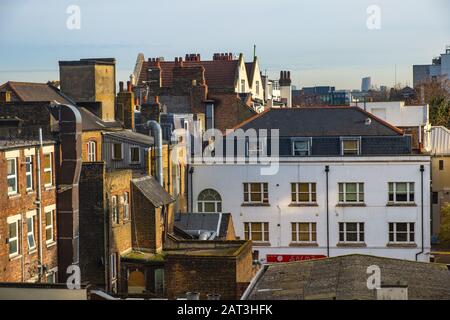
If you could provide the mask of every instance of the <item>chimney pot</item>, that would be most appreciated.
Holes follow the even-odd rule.
[[[123,81],[119,81],[119,92],[123,92],[124,90],[124,85]]]
[[[127,90],[128,92],[132,92],[132,86],[130,81],[127,81]]]

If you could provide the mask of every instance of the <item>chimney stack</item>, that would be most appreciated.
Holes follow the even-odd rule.
[[[292,107],[292,88],[291,84],[290,71],[280,71],[280,77],[279,81],[280,89],[281,100],[285,103],[286,107]]]

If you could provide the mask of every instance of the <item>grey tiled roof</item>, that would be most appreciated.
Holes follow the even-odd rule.
[[[381,271],[381,282],[387,285],[403,284],[408,286],[408,298],[413,300],[420,299],[450,299],[450,272],[446,265],[411,261],[355,254],[324,259],[269,265],[252,289],[249,296],[249,300],[268,299],[330,299],[345,300],[358,299],[371,300],[376,299],[376,291],[367,289],[367,281],[368,277],[367,268],[373,265],[379,266]]]
[[[228,223],[231,216],[229,213],[176,213],[174,221],[174,225],[178,228],[184,231],[205,231],[216,232],[219,227],[219,237],[225,237],[227,233]]]
[[[105,132],[104,135],[122,140],[126,140],[130,142],[139,144],[144,145],[149,147],[154,145],[154,138],[148,135],[143,134],[131,131],[132,130],[121,130],[119,131]]]
[[[18,148],[27,147],[38,146],[40,141],[36,140],[25,140],[17,139],[13,140],[5,139],[0,139],[0,150],[6,150]],[[55,141],[48,140],[44,140],[43,145],[55,144]]]
[[[358,107],[306,107],[302,108],[274,108],[264,112],[248,120],[238,127],[246,130],[251,128],[256,129],[279,129],[280,136],[304,137],[327,136],[400,136],[404,133],[399,129],[393,126]],[[366,124],[367,118],[371,118],[371,124]]]
[[[132,179],[132,182],[152,204],[156,207],[160,207],[171,203],[176,200],[160,185],[156,179],[151,176],[145,176],[138,178]]]

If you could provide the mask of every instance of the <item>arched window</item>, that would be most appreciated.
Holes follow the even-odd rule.
[[[87,155],[88,161],[92,162],[97,161],[96,152],[96,142],[94,141],[89,141],[87,144]]]
[[[212,189],[205,189],[199,194],[198,199],[198,212],[201,213],[211,213],[222,212],[222,202],[220,194],[216,191]]]

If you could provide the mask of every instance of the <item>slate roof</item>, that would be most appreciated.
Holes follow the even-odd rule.
[[[145,146],[150,147],[154,145],[154,138],[148,135],[143,134],[131,131],[132,130],[119,130],[121,131],[117,131],[105,132],[104,134],[105,136],[112,137],[117,139],[129,141],[129,142],[142,145]]]
[[[210,61],[183,61],[184,68],[185,67],[203,66],[205,70],[205,78],[206,84],[210,87],[230,87],[234,88],[239,64],[239,60],[212,60]],[[161,67],[162,87],[168,87],[172,86],[173,80],[173,70],[175,66],[175,61],[161,61],[160,64]],[[141,84],[147,80],[147,70],[149,69],[149,65],[148,61],[144,61],[139,78],[138,84]]]
[[[95,131],[113,129],[119,129],[123,128],[120,122],[114,121],[106,122],[84,107],[77,107],[80,112],[82,120],[82,130],[85,131]]]
[[[295,137],[346,136],[402,136],[403,132],[394,126],[382,120],[358,107],[306,107],[302,108],[275,108],[269,109],[249,119],[236,127],[245,130],[252,128],[257,130],[260,129],[279,129],[280,136],[287,137],[291,136]],[[371,125],[366,125],[366,119],[371,118]]]
[[[263,269],[262,274],[256,281],[255,285],[249,288],[248,300],[262,300],[271,299],[275,300],[288,299],[298,300],[311,299],[325,299],[348,300],[358,299],[365,300],[376,300],[376,290],[368,290],[367,285],[367,267],[374,265],[379,266],[381,271],[381,283],[387,285],[402,284],[408,286],[408,299],[412,300],[423,299],[450,300],[450,272],[445,264],[429,263],[354,254],[324,259],[268,265]]]
[[[0,91],[8,90],[13,92],[17,97],[20,101],[27,102],[35,101],[38,102],[49,102],[56,101],[62,104],[72,104],[72,102],[61,94],[58,89],[46,83],[19,82],[9,81],[0,86]]]
[[[32,140],[18,139],[14,140],[6,139],[0,139],[0,150],[6,150],[19,148],[23,148],[36,146],[40,145],[38,140]],[[50,140],[44,140],[42,145],[47,145],[54,144],[57,142]]]
[[[205,231],[216,232],[219,227],[219,232],[218,237],[226,237],[228,230],[227,230],[231,216],[229,213],[178,213],[175,214],[174,225],[185,232],[192,231]]]
[[[160,185],[156,179],[151,176],[143,176],[145,177],[136,178],[131,180],[133,185],[135,185],[142,193],[156,208],[165,205],[170,204],[176,200]]]

